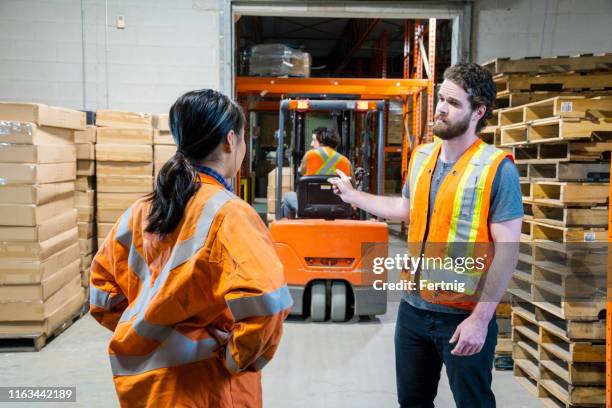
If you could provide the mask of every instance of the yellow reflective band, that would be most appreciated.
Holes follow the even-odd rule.
[[[504,152],[498,149],[491,157],[490,161],[484,168],[480,179],[478,185],[476,198],[474,206],[474,212],[468,242],[474,242],[478,231],[478,227],[480,219],[481,213],[481,206],[483,197],[484,189],[484,185],[486,181],[493,162],[500,156],[498,155],[504,154]]]
[[[414,178],[413,185],[409,186],[411,194],[412,195],[416,194],[418,182],[424,170],[427,166],[427,165],[432,158],[433,154],[431,156],[424,158],[422,164],[421,162],[417,173],[416,178]],[[412,212],[414,204],[415,200],[414,199],[410,199],[410,209]],[[435,151],[435,147],[434,145],[434,149]],[[414,164],[418,164],[420,163],[416,163]]]
[[[487,145],[483,142],[478,148],[477,152],[474,155],[463,174],[455,194],[450,228],[447,242],[454,242],[456,236],[459,217],[465,192],[465,186],[468,180],[473,174],[475,167],[472,163],[474,159],[479,159]]]

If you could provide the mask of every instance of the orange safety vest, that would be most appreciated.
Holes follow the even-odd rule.
[[[306,171],[305,176],[312,175],[336,175],[336,169],[339,169],[349,176],[351,172],[351,166],[350,162],[346,157],[330,147],[323,146],[316,149],[312,149],[307,152],[304,158],[306,165]]]
[[[211,177],[200,173],[201,187],[188,203],[182,220],[176,230],[160,240],[158,235],[145,232],[151,203],[142,198],[130,207],[114,226],[93,260],[91,273],[90,312],[100,323],[114,332],[109,345],[110,363],[119,400],[122,407],[260,407],[262,403],[260,369],[273,357],[281,338],[282,324],[293,302],[285,282],[282,265],[276,254],[269,231],[252,207],[226,190]],[[210,330],[214,327],[232,334],[228,343],[221,346]]]
[[[413,152],[409,171],[410,215],[408,238],[408,249],[411,256],[423,256],[429,267],[420,269],[420,279],[416,284],[421,288],[421,279],[433,284],[440,282],[464,284],[462,291],[444,290],[430,290],[425,286],[420,291],[421,297],[426,301],[463,309],[472,310],[478,301],[478,292],[482,289],[483,279],[493,258],[492,238],[488,222],[492,185],[499,166],[503,159],[512,156],[508,153],[478,140],[465,151],[442,182],[436,196],[431,218],[428,217],[431,180],[441,148],[441,142],[438,141],[420,146]],[[452,265],[458,252],[464,257],[472,257],[470,268],[461,268],[461,273]],[[450,258],[452,263],[441,266],[441,262],[436,263],[436,257],[447,262]],[[412,276],[413,281],[417,276],[414,272]]]

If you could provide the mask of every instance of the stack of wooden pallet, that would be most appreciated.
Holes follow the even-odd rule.
[[[499,134],[498,113],[500,109],[520,106],[533,102],[544,100],[556,96],[572,96],[595,97],[609,94],[612,87],[612,54],[597,55],[584,55],[573,57],[539,58],[529,58],[513,60],[506,58],[499,58],[483,64],[494,75],[494,79],[497,86],[497,97],[495,105],[494,117],[489,121],[488,125],[482,132],[483,139],[489,143],[499,144]]]
[[[74,207],[76,168],[75,130],[85,130],[85,113],[38,104],[0,103],[0,336],[0,351],[39,350],[49,338],[56,335],[81,315],[86,295],[81,283],[77,220],[77,212]]]
[[[510,291],[513,295],[512,334],[515,378],[550,406],[574,407],[603,405],[605,401],[605,321],[601,320],[605,313],[605,276],[607,265],[607,236],[610,165],[609,159],[612,148],[612,97],[560,96],[502,109],[498,113],[499,146],[512,151],[520,174],[525,212],[521,242],[521,253]]]
[[[97,133],[96,154],[97,194],[97,227],[99,245],[104,240],[117,220],[131,205],[135,201],[153,190],[153,136],[152,115],[144,113],[109,110],[98,110],[96,116]]]

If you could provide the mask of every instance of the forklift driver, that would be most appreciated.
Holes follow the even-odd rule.
[[[351,174],[351,165],[349,160],[343,155],[335,150],[340,142],[340,137],[338,133],[335,129],[323,127],[318,127],[313,132],[311,145],[312,149],[306,152],[300,165],[299,174],[304,176],[315,175],[336,175],[336,168],[347,174]],[[296,218],[297,208],[297,196],[296,192],[288,192],[283,195],[283,202],[282,211],[283,217],[292,218]]]

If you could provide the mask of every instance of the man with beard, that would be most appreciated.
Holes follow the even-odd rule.
[[[354,190],[344,174],[337,172],[339,177],[330,179],[335,191],[345,201],[382,218],[409,221],[408,238],[409,252],[427,255],[436,242],[443,246],[443,253],[457,243],[495,246],[494,254],[482,270],[471,269],[468,274],[458,268],[433,271],[439,281],[468,283],[472,291],[464,293],[425,290],[423,285],[415,285],[415,290],[403,293],[398,312],[395,336],[396,374],[398,398],[401,407],[433,407],[442,367],[444,363],[456,406],[461,407],[495,407],[495,398],[491,389],[492,369],[497,332],[495,309],[505,291],[516,265],[523,212],[518,172],[509,154],[480,140],[478,133],[491,115],[496,93],[496,86],[489,71],[476,64],[460,63],[446,70],[438,95],[433,133],[437,136],[435,142],[419,146],[411,155],[409,173],[401,197],[379,197]],[[423,283],[424,275],[432,272],[422,267],[411,273],[411,279]]]

